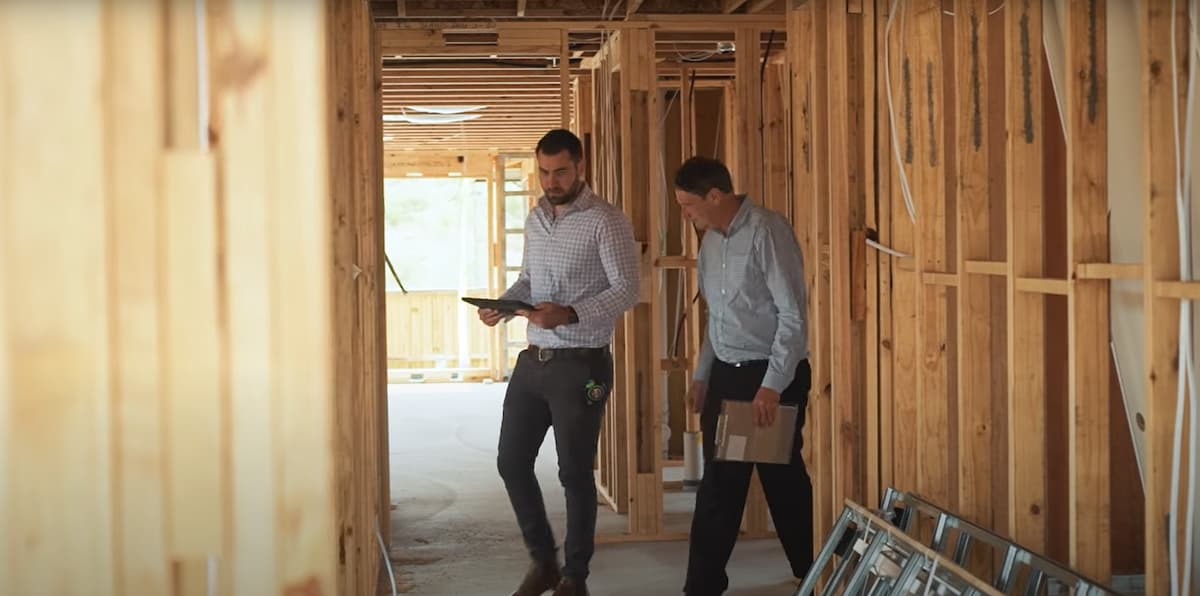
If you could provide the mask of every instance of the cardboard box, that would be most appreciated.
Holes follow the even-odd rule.
[[[720,461],[735,461],[780,464],[790,463],[798,412],[797,405],[779,405],[774,421],[770,426],[760,427],[755,424],[752,402],[744,401],[723,400],[715,437],[716,449],[715,460]]]

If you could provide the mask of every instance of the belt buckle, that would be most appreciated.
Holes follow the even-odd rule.
[[[546,362],[550,361],[554,357],[554,353],[552,349],[538,347],[537,352],[537,358],[539,362]]]

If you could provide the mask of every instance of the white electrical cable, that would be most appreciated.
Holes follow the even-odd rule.
[[[1180,446],[1182,439],[1183,394],[1186,377],[1186,367],[1180,371],[1177,387],[1175,424],[1172,445],[1172,453],[1168,531],[1168,566],[1171,594],[1175,596],[1179,595],[1179,561],[1175,527],[1178,522],[1178,500],[1180,476]],[[1169,39],[1173,107],[1172,111],[1177,211],[1182,211],[1182,171],[1178,109],[1178,71],[1176,51],[1176,0],[1170,0],[1170,16],[1169,21],[1171,32]],[[1184,350],[1182,332],[1180,333],[1180,350]],[[1180,237],[1181,252],[1185,240]],[[1151,291],[1152,287],[1144,290]]]
[[[1189,427],[1187,439],[1191,456],[1189,464],[1186,510],[1183,516],[1185,534],[1183,555],[1180,563],[1182,578],[1180,582],[1180,590],[1189,590],[1191,577],[1191,556],[1193,544],[1195,477],[1195,447],[1196,443],[1195,414],[1196,376],[1192,360],[1193,349],[1191,331],[1192,305],[1190,300],[1182,299],[1180,306],[1180,357],[1185,365],[1180,368],[1181,385],[1187,386],[1188,410],[1193,421]],[[1195,61],[1192,57],[1194,46],[1194,16],[1195,0],[1188,0],[1189,21],[1188,84],[1186,95],[1186,117],[1183,132],[1183,173],[1178,196],[1183,198],[1177,206],[1181,256],[1180,265],[1180,279],[1186,281],[1191,279],[1191,169],[1192,129],[1196,78]],[[1177,427],[1182,425],[1183,411],[1178,411]],[[1178,449],[1183,450],[1182,441]]]
[[[1192,356],[1192,306],[1190,300],[1182,300],[1180,306],[1179,354],[1184,366],[1180,367],[1177,389],[1176,417],[1173,439],[1170,491],[1171,499],[1168,538],[1169,555],[1168,560],[1172,594],[1181,594],[1191,586],[1191,555],[1194,541],[1193,528],[1195,512],[1196,461],[1190,461],[1186,511],[1184,518],[1185,537],[1182,570],[1177,535],[1181,519],[1178,504],[1180,494],[1185,386],[1192,423],[1187,438],[1191,454],[1196,452],[1197,437],[1196,424],[1197,416],[1196,407],[1200,400],[1197,395],[1196,382],[1197,376]],[[1192,279],[1191,236],[1191,163],[1192,125],[1194,118],[1193,102],[1197,75],[1194,54],[1200,44],[1196,44],[1196,0],[1189,0],[1188,77],[1184,128],[1181,133],[1178,110],[1178,66],[1176,20],[1176,0],[1171,0],[1171,29],[1170,42],[1172,77],[1174,155],[1176,164],[1176,200],[1180,255],[1180,279],[1186,281]]]
[[[396,581],[390,558],[387,551],[378,522],[377,521],[376,526],[377,539],[381,550],[381,555],[383,560],[383,564],[387,571],[391,585],[392,596],[398,596],[398,590]]]
[[[913,255],[907,254],[883,245],[869,238],[866,239],[866,244],[882,252],[901,258],[909,258]]]
[[[988,16],[992,16],[996,14],[1002,10],[1006,6],[1006,1],[1005,1],[995,8],[987,12]],[[955,16],[955,12],[948,10],[943,10],[943,14],[950,16]]]
[[[899,138],[897,130],[894,105],[893,101],[889,51],[890,45],[890,33],[900,0],[893,0],[885,27],[884,44],[884,63],[887,103],[889,114],[889,126],[891,134],[892,144],[903,198],[911,221],[915,223],[916,210],[913,202],[902,155],[900,151]]]
[[[1196,384],[1197,378],[1193,355],[1192,334],[1192,304],[1190,300],[1181,300],[1181,322],[1187,342],[1187,351],[1180,354],[1184,359],[1189,398],[1188,409],[1190,415],[1189,432],[1189,464],[1186,506],[1182,588],[1190,592],[1192,576],[1195,523],[1197,479],[1197,448],[1200,418],[1197,408],[1200,403]],[[1181,279],[1190,281],[1193,277],[1191,216],[1192,158],[1195,89],[1197,76],[1197,61],[1195,53],[1200,50],[1200,45],[1197,41],[1197,21],[1200,16],[1199,4],[1194,0],[1189,0],[1189,48],[1188,57],[1189,73],[1185,127],[1184,158],[1184,181],[1186,194],[1185,209],[1179,214],[1181,234],[1180,241],[1181,253],[1186,254],[1186,260],[1181,259]]]

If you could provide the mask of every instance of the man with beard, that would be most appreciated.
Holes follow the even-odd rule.
[[[734,194],[730,171],[718,160],[694,156],[680,167],[675,178],[676,198],[683,212],[704,234],[698,256],[699,286],[708,306],[708,322],[689,397],[693,409],[701,415],[705,467],[693,515],[685,593],[689,596],[716,596],[728,589],[727,564],[737,539],[752,472],[757,467],[774,525],[795,577],[805,577],[812,563],[812,486],[801,455],[804,417],[812,376],[807,358],[806,295],[802,254],[790,223],[778,213],[756,205],[750,197]],[[791,457],[786,465],[713,460],[714,438],[723,399],[752,402],[757,425],[772,425],[780,403],[798,406]]]
[[[529,348],[520,353],[506,392],[499,441],[498,468],[533,562],[514,596],[538,596],[553,588],[555,596],[586,595],[590,560],[593,555],[597,505],[593,466],[603,413],[612,382],[613,362],[609,347],[618,318],[639,300],[637,253],[630,222],[623,213],[597,195],[584,183],[582,145],[574,133],[554,129],[542,138],[535,149],[543,195],[526,220],[523,267],[518,280],[501,297],[535,305],[534,309],[515,313],[528,319]],[[564,550],[565,566],[558,568],[557,549],[534,470],[535,460],[548,429],[553,427],[561,482],[565,490],[568,523]],[[480,320],[493,327],[507,315],[491,309],[479,309]]]

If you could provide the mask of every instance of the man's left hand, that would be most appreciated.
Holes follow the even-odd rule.
[[[761,427],[769,426],[774,422],[781,397],[779,392],[766,387],[760,387],[755,396],[753,403],[756,424]]]
[[[526,310],[516,311],[518,315],[526,317],[530,323],[545,329],[552,329],[558,326],[568,324],[570,320],[570,313],[566,307],[550,302],[543,302],[535,305],[535,310],[530,311]]]

